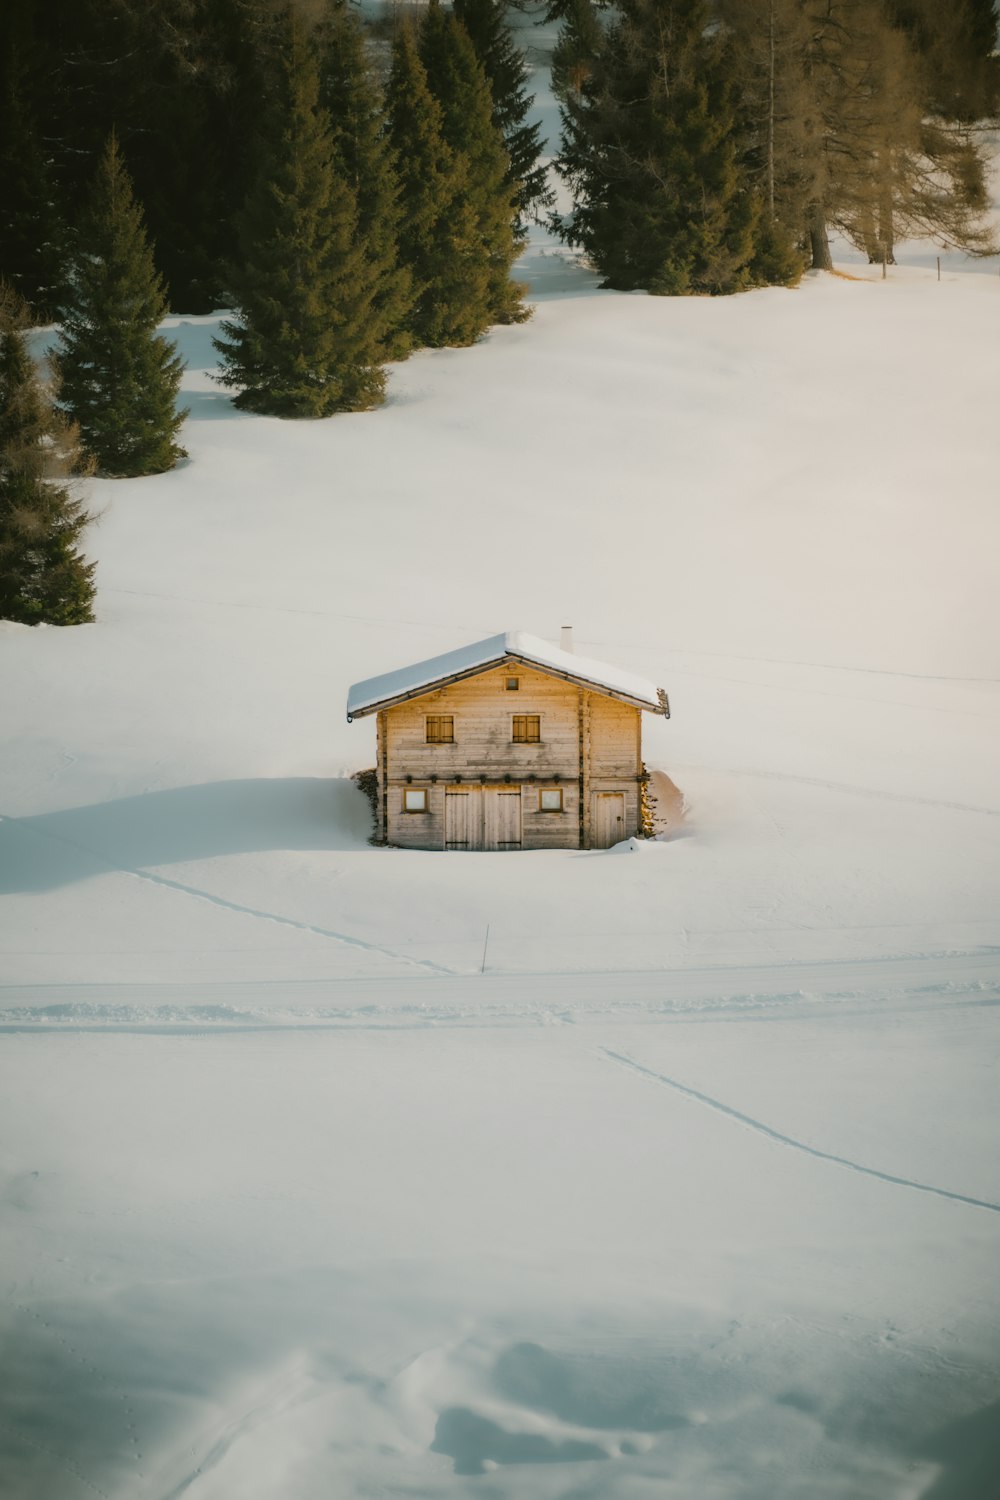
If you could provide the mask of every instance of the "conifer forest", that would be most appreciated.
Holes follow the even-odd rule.
[[[502,0],[435,0],[367,14],[345,0],[33,0],[7,0],[0,13],[0,276],[5,286],[5,340],[18,340],[23,324],[59,325],[50,381],[30,396],[78,430],[81,463],[108,477],[164,472],[178,461],[180,359],[156,328],[165,314],[231,310],[219,333],[220,379],[239,408],[291,418],[370,409],[384,400],[385,364],[421,347],[470,346],[491,326],[525,319],[524,290],[511,273],[532,221],[546,223],[587,257],[608,288],[662,295],[727,294],[767,285],[794,286],[806,268],[831,269],[830,231],[842,233],[873,262],[892,265],[896,240],[917,234],[977,256],[996,252],[986,220],[989,127],[1000,106],[995,0],[554,0],[523,12],[561,26],[552,75],[562,114],[561,140],[545,143],[532,119],[527,67]],[[553,185],[560,178],[572,202],[556,214]],[[13,459],[2,454],[4,495]]]

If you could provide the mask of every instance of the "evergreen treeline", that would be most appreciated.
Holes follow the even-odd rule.
[[[345,0],[6,0],[0,8],[0,272],[30,304],[36,322],[57,317],[65,289],[75,227],[89,199],[93,176],[109,136],[116,135],[173,310],[200,314],[230,303],[238,243],[245,243],[247,203],[274,166],[275,131],[287,99],[286,51],[290,24],[319,67],[319,106],[328,116],[336,165],[356,198],[359,230],[380,267],[376,303],[386,322],[385,356],[400,357],[414,337],[406,328],[406,309],[414,294],[396,254],[399,192],[383,94],[387,80],[375,78],[364,23]],[[537,128],[526,123],[525,61],[512,43],[501,0],[465,0],[462,23],[486,77],[491,120],[504,152],[504,213],[514,199],[514,239],[523,233],[526,219],[548,203]]]
[[[983,219],[987,204],[985,151],[973,124],[998,112],[1000,71],[995,53],[997,14],[992,0],[822,0],[621,0],[602,17],[591,0],[554,0],[552,11],[564,20],[553,73],[561,96],[564,127],[559,168],[574,190],[575,210],[560,225],[564,238],[586,250],[611,287],[718,293],[757,284],[793,282],[805,265],[830,268],[829,230],[837,228],[874,261],[892,261],[895,241],[905,235],[926,235],[975,255],[996,251]]]
[[[480,316],[428,318],[434,259],[452,292],[476,281],[464,259],[479,242],[493,267],[492,318],[516,315],[517,297],[505,284],[506,230],[489,222],[510,213],[515,247],[531,219],[550,207],[537,125],[528,122],[527,67],[507,24],[504,0],[456,0],[436,19],[434,3],[414,32],[423,81],[394,46],[392,77],[375,78],[364,25],[344,0],[7,0],[0,8],[0,272],[27,300],[37,321],[57,316],[64,297],[76,231],[105,142],[115,133],[141,210],[172,308],[201,313],[231,301],[247,231],[248,202],[274,167],[275,122],[287,102],[286,37],[292,15],[319,68],[318,108],[327,114],[334,163],[355,198],[356,234],[377,269],[373,308],[384,324],[380,355],[399,358],[414,344],[479,324]],[[979,218],[986,201],[982,141],[974,126],[997,112],[1000,89],[994,0],[556,0],[546,14],[563,22],[553,68],[566,119],[561,164],[577,198],[563,232],[588,250],[611,284],[712,291],[792,278],[801,264],[828,265],[827,234],[836,226],[876,259],[890,260],[900,234],[924,233],[975,252],[990,248]],[[436,156],[432,175],[458,206],[454,245],[434,248],[399,123],[424,107],[399,97],[404,74],[418,95],[425,84],[442,115],[438,128],[453,162]],[[483,87],[457,53],[469,44],[485,79],[491,123],[505,162],[499,188],[495,140],[484,155],[479,104],[456,124],[462,90],[470,101]],[[493,204],[471,202],[492,183]],[[402,225],[415,204],[419,221]]]
[[[509,272],[531,216],[549,203],[537,127],[527,123],[526,65],[511,39],[500,0],[459,0],[459,15],[432,1],[420,20],[398,25],[389,76],[377,77],[363,22],[344,0],[51,0],[7,0],[0,19],[0,271],[32,306],[35,318],[62,322],[62,396],[102,474],[153,473],[175,462],[177,359],[151,332],[169,305],[191,311],[233,306],[220,340],[223,379],[244,408],[288,416],[318,416],[377,405],[384,396],[383,364],[421,345],[470,344],[491,325],[527,316]]]
[[[5,183],[20,170],[20,204],[15,215],[0,220],[0,269],[44,317],[54,311],[52,270],[41,266],[22,230],[29,217],[48,226],[46,246],[57,265],[61,226],[74,226],[88,199],[92,178],[109,135],[117,134],[174,308],[201,313],[221,304],[223,261],[231,248],[232,218],[244,199],[256,169],[256,121],[274,80],[275,16],[270,0],[4,0],[0,8],[0,181]],[[30,151],[18,170],[18,141],[30,143]]]

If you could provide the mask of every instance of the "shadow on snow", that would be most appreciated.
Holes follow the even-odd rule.
[[[368,804],[348,778],[261,778],[217,782],[146,793],[102,803],[24,818],[4,818],[0,824],[0,893],[48,890],[95,877],[110,869],[133,870],[265,850],[342,850],[363,847],[372,830]]]

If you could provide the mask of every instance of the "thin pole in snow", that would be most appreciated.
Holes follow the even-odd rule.
[[[941,265],[940,256],[936,256],[937,270],[937,279],[940,283],[941,275]]]
[[[481,969],[481,974],[485,972],[487,950],[490,931],[490,924],[487,924],[484,945]]]

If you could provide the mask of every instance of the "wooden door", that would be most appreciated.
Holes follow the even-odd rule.
[[[488,850],[500,850],[519,849],[521,845],[521,797],[520,788],[510,789],[486,788],[484,792],[484,834],[482,847]]]
[[[594,793],[592,799],[592,827],[591,846],[595,848],[608,848],[625,839],[625,793],[615,793]]]
[[[453,787],[445,790],[445,848],[449,850],[508,850],[521,848],[521,788]]]
[[[447,789],[445,795],[445,848],[476,850],[483,848],[483,794],[480,788]]]

